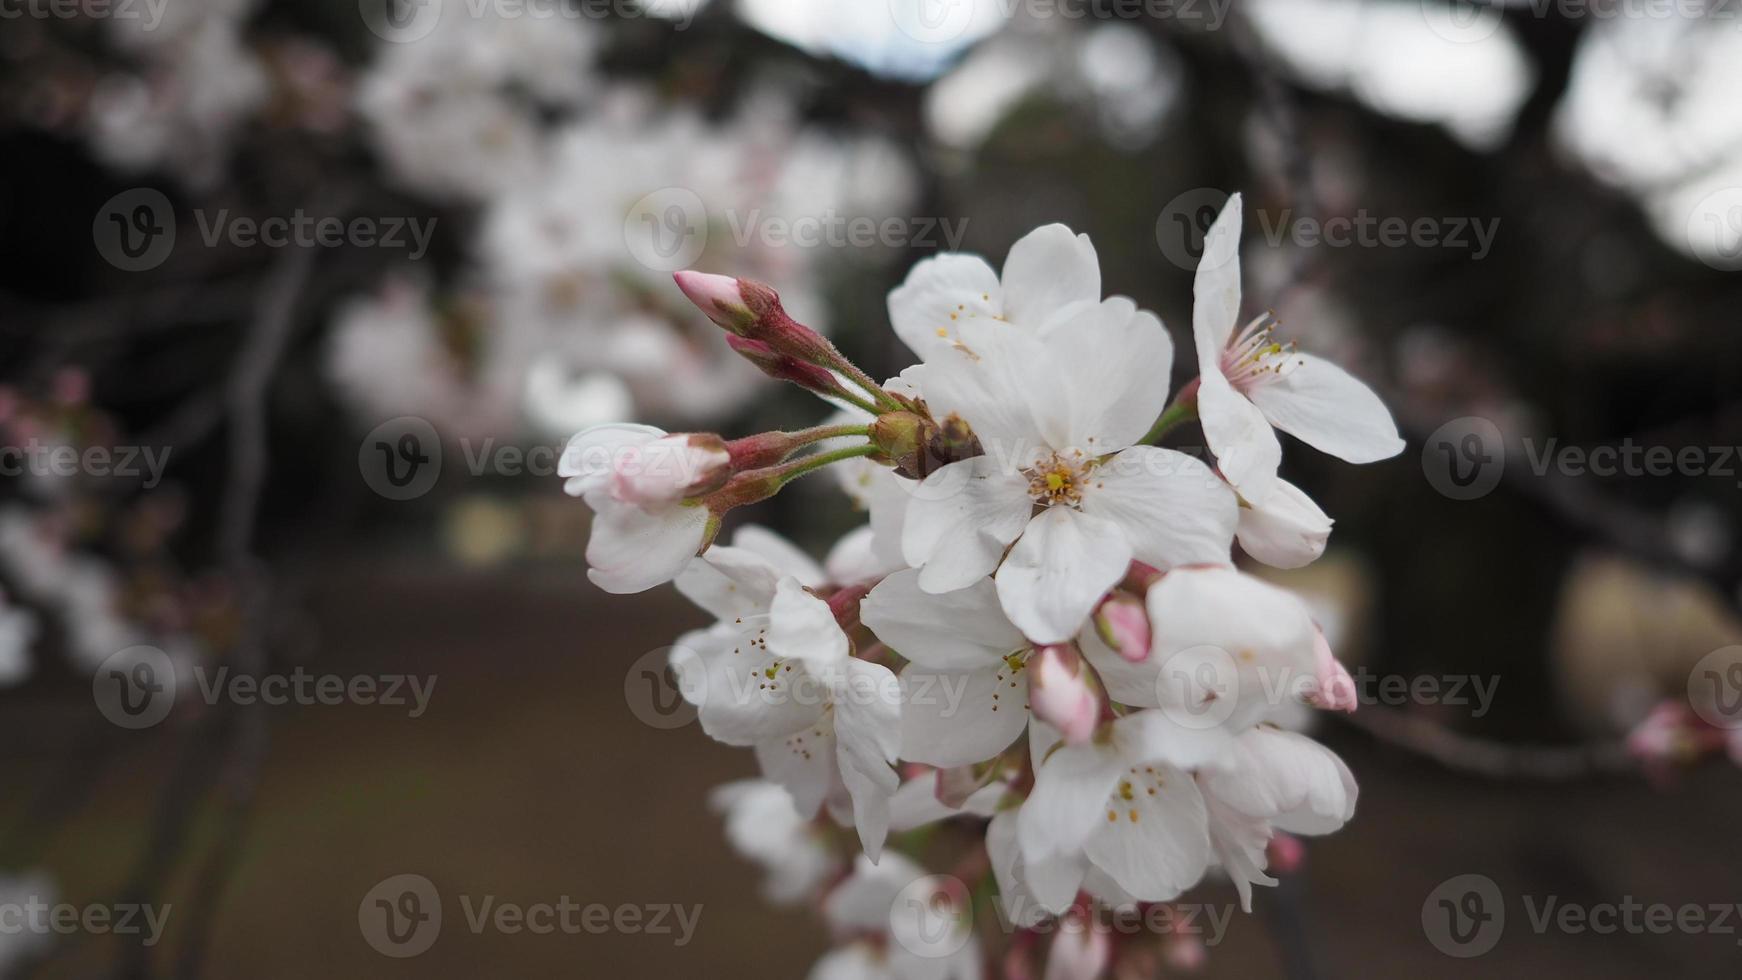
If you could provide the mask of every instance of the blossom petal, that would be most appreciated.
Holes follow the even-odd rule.
[[[673,582],[680,594],[718,619],[727,622],[766,613],[774,597],[781,574],[764,557],[743,548],[732,546],[714,546],[702,555],[692,559]]]
[[[1053,749],[1044,761],[1038,765],[1034,788],[1018,812],[1018,836],[1023,857],[1030,862],[1042,862],[1057,855],[1077,853],[1105,819],[1106,801],[1128,764],[1115,747],[1093,741],[1075,746],[1061,744]]]
[[[1007,782],[994,781],[974,791],[957,808],[946,804],[937,796],[939,775],[936,770],[928,770],[924,774],[905,780],[890,800],[890,831],[902,832],[958,816],[989,817],[997,812],[999,803],[1009,791]]]
[[[772,530],[756,525],[744,525],[735,532],[732,541],[734,547],[750,552],[762,558],[782,576],[789,576],[797,579],[800,584],[807,587],[820,587],[826,582],[825,574],[815,561],[801,549]]]
[[[558,462],[558,475],[565,478],[564,492],[572,496],[583,496],[607,485],[614,470],[614,464],[622,450],[647,444],[665,436],[666,431],[652,426],[628,423],[614,423],[591,427],[574,435],[567,444]]]
[[[923,260],[914,266],[902,284],[890,292],[887,303],[890,321],[897,334],[923,361],[955,340],[957,325],[964,320],[974,318],[996,319],[1003,313],[1002,288],[997,274],[986,261],[978,256],[956,253],[945,253]]]
[[[1240,734],[1226,764],[1205,770],[1201,777],[1205,790],[1242,813],[1274,822],[1278,827],[1298,834],[1319,835],[1337,831],[1353,816],[1359,792],[1353,777],[1341,758],[1306,735],[1261,726]]]
[[[729,745],[747,745],[800,732],[820,717],[826,696],[809,675],[776,657],[762,644],[763,630],[755,625],[731,627],[723,625],[713,630],[686,634],[681,647],[673,650],[669,663],[677,676],[679,691],[697,707],[703,730],[711,737]]]
[[[781,580],[770,608],[770,617],[766,637],[766,649],[776,657],[801,662],[814,677],[832,684],[849,658],[849,641],[827,603],[808,592],[795,578],[788,577]]]
[[[1125,533],[1136,559],[1164,570],[1182,564],[1229,564],[1239,509],[1234,493],[1205,463],[1183,453],[1158,447],[1134,446],[1116,454],[1093,472],[1093,486],[1083,495],[1083,511],[1116,523]]]
[[[589,579],[607,592],[622,594],[639,593],[673,580],[702,549],[711,515],[704,505],[674,505],[652,514],[636,506],[616,503],[602,491],[594,491],[585,500],[596,512],[586,553]]]
[[[1087,235],[1074,234],[1066,225],[1054,223],[1034,230],[1015,242],[1007,255],[1002,274],[1005,318],[1015,325],[1037,331],[1056,325],[1078,305],[1097,303],[1101,297],[1101,277],[1096,252]]]
[[[935,670],[969,670],[998,665],[1004,656],[1027,647],[1027,641],[1003,614],[993,582],[985,577],[964,589],[939,594],[927,593],[919,587],[919,571],[903,570],[887,577],[873,589],[860,604],[861,620],[882,642],[910,661]]]
[[[1278,568],[1300,568],[1322,556],[1334,522],[1305,493],[1291,483],[1278,478],[1272,491],[1261,503],[1240,507],[1236,533],[1242,549],[1260,562]]]
[[[910,665],[901,673],[902,701],[900,758],[945,768],[983,762],[993,758],[1014,743],[1028,721],[1028,685],[1026,673],[1001,664],[974,671],[938,672]]]
[[[994,816],[986,830],[986,844],[993,871],[999,887],[999,900],[1008,919],[1020,927],[1033,926],[1048,917],[1060,914],[1073,903],[1087,869],[1087,861],[1077,852],[1056,855],[1041,861],[1027,861],[1018,844],[1019,810],[1005,810]]]
[[[1002,323],[974,320],[960,326],[958,342],[913,371],[934,416],[940,420],[956,415],[969,423],[989,455],[1013,461],[1013,466],[1025,465],[1028,457],[1041,450],[1044,440],[1035,424],[1034,403],[1038,393],[1054,390],[1049,371],[1048,350],[1037,337]]]
[[[909,565],[922,568],[917,584],[926,592],[945,593],[968,587],[997,568],[1006,547],[1022,533],[1033,507],[1024,478],[1004,468],[991,456],[982,456],[946,465],[930,475],[916,490],[908,509],[902,535],[902,551]]]
[[[1123,297],[1112,297],[1097,305],[1083,308],[1045,339],[1047,384],[1032,393],[1030,404],[1042,436],[1056,449],[1084,449],[1094,456],[1133,445],[1150,429],[1166,404],[1173,359],[1172,339],[1158,317]]]
[[[1230,568],[1193,568],[1171,570],[1150,589],[1145,602],[1153,625],[1151,659],[1157,667],[1157,702],[1205,724],[1241,731],[1281,710],[1295,693],[1309,694],[1316,686],[1316,629],[1305,606],[1291,593]]]
[[[1131,768],[1114,788],[1113,796],[1099,800],[1103,813],[1101,825],[1084,846],[1089,859],[1130,895],[1142,901],[1170,901],[1202,879],[1212,857],[1204,799],[1189,773],[1164,765]]]
[[[1032,519],[996,576],[997,591],[1006,616],[1030,639],[1039,644],[1064,642],[1077,634],[1101,597],[1125,576],[1133,555],[1125,533],[1114,521],[1056,505]]]
[[[890,764],[896,760],[901,738],[901,686],[893,673],[881,665],[855,659],[846,663],[845,689],[835,697],[835,728],[840,776],[852,798],[854,821],[866,854],[877,862],[887,835],[890,818],[890,798],[899,786],[899,778]]]
[[[756,758],[765,777],[779,784],[788,791],[798,812],[808,820],[817,816],[836,778],[837,756],[837,738],[831,726],[820,722],[795,734],[757,741],[754,746]]]
[[[1209,374],[1211,369],[1205,365],[1217,363],[1231,336],[1238,317],[1241,299],[1239,248],[1242,218],[1242,196],[1237,193],[1229,198],[1222,211],[1205,236],[1202,255],[1194,279],[1193,334],[1202,374]]]
[[[1263,501],[1272,490],[1281,460],[1281,446],[1265,414],[1244,395],[1234,390],[1217,369],[1208,369],[1201,375],[1198,402],[1199,417],[1206,440],[1215,457],[1218,469],[1242,496],[1251,501]]]
[[[1396,456],[1405,447],[1390,412],[1371,388],[1330,361],[1308,354],[1295,353],[1289,356],[1292,366],[1273,379],[1253,387],[1250,397],[1271,424],[1322,451],[1351,463],[1368,463]]]
[[[1264,873],[1268,863],[1267,846],[1274,832],[1266,821],[1244,814],[1220,801],[1215,794],[1204,788],[1203,792],[1208,816],[1212,850],[1240,896],[1243,910],[1249,913],[1252,907],[1252,885],[1275,886],[1278,880]]]

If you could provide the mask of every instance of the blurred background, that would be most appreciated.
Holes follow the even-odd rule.
[[[1324,560],[1282,579],[1307,597],[1361,686],[1362,710],[1319,723],[1362,784],[1361,811],[1194,962],[1168,962],[1167,976],[1735,976],[1739,926],[1599,931],[1535,923],[1542,902],[1713,907],[1735,902],[1741,704],[1742,496],[1742,13],[1733,4],[1287,0],[0,0],[0,903],[170,906],[157,943],[94,928],[0,930],[4,976],[803,976],[829,941],[813,910],[769,907],[754,866],[731,853],[706,794],[755,764],[668,715],[648,664],[702,616],[668,589],[613,598],[585,581],[586,507],[562,494],[554,462],[569,434],[603,420],[736,435],[818,422],[822,406],[741,363],[669,281],[681,267],[761,279],[878,378],[912,363],[888,327],[884,297],[922,257],[953,249],[1001,258],[1025,231],[1059,220],[1094,240],[1107,293],[1130,295],[1169,323],[1187,380],[1191,276],[1203,230],[1231,191],[1245,193],[1246,306],[1376,386],[1411,443],[1401,457],[1357,470],[1288,443],[1286,471],[1339,521]],[[699,903],[694,935],[517,933],[463,928],[460,895],[516,903]],[[359,905],[384,878],[425,875],[448,901],[440,941],[415,959],[384,956],[359,926]],[[1506,898],[1505,936],[1478,956],[1435,935],[1427,916],[1440,884],[1472,873]],[[741,515],[821,551],[864,517],[824,479]],[[198,677],[306,677],[345,686],[346,698],[203,696]],[[120,677],[177,682],[178,696],[141,708],[111,685]],[[1209,881],[1195,900],[1227,904],[1233,889]]]

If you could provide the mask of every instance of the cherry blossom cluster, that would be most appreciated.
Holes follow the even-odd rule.
[[[750,402],[761,378],[694,325],[693,310],[668,291],[667,274],[731,240],[738,269],[776,285],[793,313],[827,333],[820,270],[830,250],[770,244],[754,232],[757,221],[841,213],[880,218],[897,213],[916,192],[910,166],[887,139],[820,134],[801,124],[787,98],[770,89],[754,91],[723,120],[713,121],[642,82],[610,78],[595,70],[607,36],[587,19],[509,17],[483,8],[478,16],[442,17],[428,36],[380,46],[378,58],[358,82],[356,103],[365,132],[393,182],[430,198],[476,209],[473,260],[452,281],[439,284],[402,274],[347,304],[338,317],[330,352],[331,375],[359,412],[375,420],[410,413],[430,420],[448,435],[561,438],[588,424],[642,417],[686,425],[709,423]]]
[[[560,463],[567,490],[594,510],[588,574],[605,591],[630,594],[671,582],[716,621],[680,638],[670,664],[709,737],[753,749],[764,779],[725,787],[714,797],[735,846],[767,867],[770,898],[820,901],[842,946],[817,968],[822,976],[980,976],[980,942],[938,947],[897,897],[907,887],[934,888],[910,844],[937,821],[965,822],[977,844],[941,881],[995,884],[1009,976],[1040,975],[1032,963],[1048,956],[1047,976],[1100,976],[1116,960],[1164,955],[1159,946],[1080,927],[1102,914],[1172,902],[1214,870],[1232,880],[1248,910],[1278,842],[1337,830],[1354,814],[1356,782],[1333,752],[1278,723],[1301,704],[1352,711],[1353,688],[1301,599],[1236,567],[1235,548],[1270,566],[1301,567],[1322,554],[1332,522],[1303,492],[1280,478],[1278,429],[1350,463],[1386,459],[1403,449],[1390,415],[1371,390],[1333,364],[1281,342],[1268,315],[1240,326],[1240,199],[1236,194],[1208,233],[1196,280],[1193,328],[1200,376],[1169,399],[1173,344],[1161,320],[1124,297],[1103,298],[1097,256],[1088,238],[1052,224],[1016,242],[1000,274],[978,257],[948,253],[920,262],[888,299],[891,324],[919,362],[881,385],[787,313],[773,289],[752,281],[685,271],[676,283],[727,335],[731,347],[771,376],[804,386],[838,408],[815,427],[732,439],[631,425],[596,426],[573,437]],[[720,541],[725,515],[826,467],[870,517],[818,563],[770,531],[747,525]],[[919,904],[971,931],[972,901],[940,885]],[[1191,418],[1201,422],[1211,460],[1154,444]],[[849,868],[830,844],[849,827],[863,853]]]

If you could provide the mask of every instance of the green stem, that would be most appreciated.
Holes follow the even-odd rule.
[[[833,397],[853,405],[873,415],[881,415],[887,410],[869,399],[856,395],[844,388],[837,388],[837,390],[831,393]]]
[[[842,424],[831,426],[820,426],[794,431],[787,434],[796,440],[796,445],[804,445],[829,439],[855,436],[870,437],[870,424]]]
[[[880,451],[873,443],[857,446],[847,447],[806,457],[784,465],[778,474],[781,487],[799,477],[823,468],[836,462],[873,455]]]
[[[1194,382],[1181,391],[1179,395],[1163,412],[1145,436],[1140,440],[1138,444],[1152,444],[1157,442],[1178,425],[1191,420],[1197,417],[1197,386]]]

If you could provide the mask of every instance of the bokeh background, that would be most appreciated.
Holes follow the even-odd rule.
[[[1742,407],[1742,12],[1724,3],[1456,3],[1437,0],[617,0],[133,0],[6,0],[0,29],[0,435],[15,464],[0,482],[0,891],[75,903],[172,903],[169,932],[150,949],[105,935],[0,935],[6,976],[802,976],[829,941],[811,909],[770,909],[704,801],[710,787],[754,772],[751,757],[660,721],[638,667],[704,617],[668,590],[612,598],[585,581],[586,508],[561,494],[554,453],[580,427],[618,418],[731,435],[815,423],[823,410],[737,361],[668,279],[683,266],[761,279],[877,377],[911,362],[888,328],[884,297],[918,259],[948,248],[1001,256],[1027,230],[1057,220],[1092,236],[1106,287],[1160,313],[1187,352],[1191,272],[1206,221],[1233,190],[1245,193],[1247,303],[1381,390],[1411,445],[1398,459],[1353,469],[1289,443],[1287,471],[1339,521],[1326,558],[1286,580],[1306,595],[1370,697],[1356,715],[1319,723],[1363,787],[1359,815],[1208,950],[1201,976],[1733,976],[1742,953],[1733,934],[1533,930],[1523,902],[1732,904],[1742,790],[1720,704],[1739,634]],[[143,644],[187,670],[435,678],[425,712],[372,704],[248,706],[185,697],[149,728],[119,727],[93,701],[106,664]],[[453,895],[521,902],[701,903],[695,936],[468,934]],[[451,899],[441,940],[415,960],[383,957],[361,935],[357,905],[376,883],[402,872],[426,875]],[[1449,957],[1423,929],[1423,904],[1444,880],[1487,875],[1508,900],[1505,938],[1480,958]],[[820,551],[864,518],[823,479],[742,515]],[[405,434],[438,460],[405,487],[394,479]],[[1386,695],[1418,677],[1465,696]],[[1211,881],[1198,900],[1227,903],[1233,891]]]

